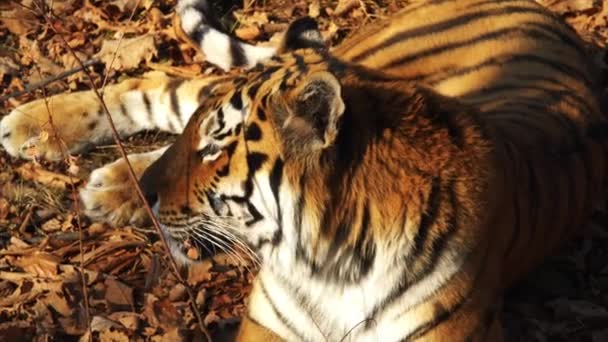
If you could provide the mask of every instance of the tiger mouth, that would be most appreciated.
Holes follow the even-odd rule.
[[[186,236],[182,236],[172,233],[172,227],[162,224],[161,224],[161,230],[169,247],[171,254],[180,262],[184,264],[203,261],[203,260],[212,258],[222,251],[217,246],[208,240],[195,239],[187,233]]]

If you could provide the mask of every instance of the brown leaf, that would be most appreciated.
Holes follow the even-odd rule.
[[[118,323],[110,320],[101,316],[94,316],[91,322],[90,327],[90,331],[98,334],[96,340],[103,341],[121,342],[123,341],[128,342],[129,338],[128,331]],[[80,342],[91,341],[92,339],[92,335],[91,337],[88,332],[80,338]]]
[[[5,198],[1,198],[0,196],[0,220],[5,220],[7,217],[10,211],[10,203]]]
[[[61,174],[49,171],[42,168],[41,166],[30,163],[28,163],[19,167],[16,171],[23,179],[37,182],[46,186],[58,189],[66,189],[67,185],[71,184],[72,179],[75,183],[80,181],[79,179]]]
[[[0,81],[6,75],[14,75],[18,74],[19,68],[17,64],[9,57],[4,57],[0,56]]]
[[[246,27],[242,27],[235,30],[235,35],[239,38],[243,40],[248,41],[253,40],[257,38],[261,35],[261,30],[257,27],[259,26],[248,26]]]
[[[14,9],[6,11],[0,11],[0,22],[12,33],[18,36],[25,35],[34,29],[39,23],[34,14],[30,11],[20,6],[14,6]]]
[[[333,15],[338,16],[339,16],[348,12],[354,9],[355,8],[360,6],[360,1],[358,0],[339,0],[339,1],[336,7],[333,12]]]
[[[315,0],[311,2],[308,8],[308,15],[313,18],[317,18],[320,14],[320,5],[319,0]]]
[[[561,14],[586,11],[594,8],[598,4],[598,0],[537,0],[537,2],[554,12]]]
[[[101,50],[94,56],[101,59],[105,63],[106,67],[115,70],[125,70],[137,68],[141,62],[150,62],[157,53],[157,49],[155,43],[154,38],[150,33],[142,36],[131,38],[125,38],[121,40],[107,40],[103,41]]]
[[[138,330],[141,324],[141,318],[139,314],[131,312],[114,312],[109,315],[109,319],[120,323],[126,328],[132,331]]]
[[[173,302],[177,301],[181,301],[185,300],[187,296],[187,292],[185,286],[181,284],[177,283],[169,292],[169,300],[173,301]]]
[[[187,281],[188,285],[195,287],[201,283],[207,281],[212,277],[209,271],[213,265],[210,260],[204,260],[200,262],[192,264],[188,269],[188,276]]]
[[[19,258],[14,262],[14,266],[21,267],[25,272],[39,277],[52,278],[58,274],[58,266],[61,260],[57,257],[49,253],[36,251],[36,252]]]
[[[186,335],[184,331],[178,327],[176,327],[171,329],[167,332],[162,335],[160,341],[163,342],[174,342],[186,341]]]
[[[122,12],[132,12],[136,8],[143,8],[148,9],[154,4],[154,0],[113,0],[108,3],[115,6]]]
[[[121,282],[110,277],[105,280],[106,289],[105,298],[109,304],[120,306],[127,306],[131,308],[133,307],[133,289]]]

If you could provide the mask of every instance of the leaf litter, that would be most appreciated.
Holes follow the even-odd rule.
[[[115,227],[89,222],[77,212],[70,190],[72,182],[82,184],[90,171],[117,158],[118,154],[113,146],[100,146],[84,156],[70,157],[65,163],[29,162],[15,159],[0,150],[0,341],[34,340],[39,341],[88,340],[115,341],[189,341],[202,339],[186,288],[171,275],[160,241],[153,231],[131,227]],[[106,71],[111,82],[156,69],[185,78],[216,71],[192,45],[181,39],[172,10],[176,1],[122,0],[107,1],[81,0],[45,1],[22,0],[0,4],[0,91],[0,95],[6,95],[78,65],[67,48],[34,10],[42,4],[53,5],[54,27],[61,32],[82,61],[98,59],[103,63],[89,67],[96,86],[102,86]],[[503,311],[508,340],[537,341],[608,341],[608,209],[600,208],[582,236],[568,243],[560,252],[507,294]],[[235,11],[230,2],[212,1],[214,7],[221,11],[224,28],[244,40],[259,43],[276,40],[294,17],[309,15],[317,19],[324,38],[335,45],[351,31],[372,20],[383,17],[416,0],[373,1],[369,0],[244,1],[244,8]],[[186,282],[196,293],[195,302],[206,324],[220,341],[234,333],[255,273],[255,266],[236,261],[224,255],[182,270]],[[608,40],[608,4],[595,0],[537,0],[564,17],[589,43],[599,65],[607,66],[605,45]],[[76,74],[10,100],[0,105],[0,117],[18,104],[57,93],[91,88],[83,73]],[[173,138],[165,134],[145,132],[125,140],[128,153],[139,152],[159,146]],[[79,218],[84,225],[81,256],[77,223]],[[84,307],[82,279],[86,282],[89,310]],[[80,274],[81,259],[85,275]]]

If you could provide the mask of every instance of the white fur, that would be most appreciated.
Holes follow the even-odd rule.
[[[287,186],[283,184],[280,190],[283,220],[283,239],[280,245],[274,249],[268,244],[260,253],[263,260],[263,266],[258,276],[257,282],[263,283],[275,304],[305,338],[312,341],[339,341],[351,330],[345,341],[395,341],[405,336],[421,324],[422,319],[409,315],[399,316],[400,313],[421,303],[433,293],[460,269],[463,259],[447,253],[438,262],[436,269],[424,279],[410,288],[399,299],[380,311],[370,329],[366,330],[362,328],[374,307],[405,279],[399,279],[406,265],[387,264],[386,260],[394,260],[396,255],[402,255],[409,249],[406,242],[378,248],[372,271],[358,283],[353,285],[341,285],[331,284],[311,276],[309,267],[297,259],[295,254],[297,235],[293,222],[294,208],[290,203],[296,203],[293,194]],[[255,291],[250,301],[250,314],[253,318],[274,331],[287,340],[297,340],[274,313],[266,298]],[[271,204],[274,203],[266,175],[258,175],[259,189],[264,189],[264,194],[258,189],[252,198],[257,208],[265,207],[259,203],[264,202],[268,207],[265,213],[276,213],[277,209]],[[304,294],[318,315],[314,321],[298,302],[294,293],[289,292],[285,280]],[[247,236],[253,239],[263,235],[271,235],[278,222],[267,221],[249,230]],[[313,217],[303,220],[303,236],[310,235],[310,229],[319,222]],[[412,229],[413,227],[395,227],[395,229]]]

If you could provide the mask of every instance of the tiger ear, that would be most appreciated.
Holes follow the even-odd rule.
[[[326,49],[327,47],[318,28],[317,22],[313,19],[309,17],[304,17],[297,19],[290,24],[284,35],[281,46],[279,50],[280,52],[284,52],[307,48],[320,49]]]
[[[338,133],[338,123],[345,110],[345,105],[341,96],[341,85],[335,76],[325,71],[319,71],[312,74],[298,84],[285,98],[283,110],[278,109],[286,114],[281,125],[283,137],[287,145],[294,147],[300,150],[304,149],[310,152],[328,147],[334,143]]]

